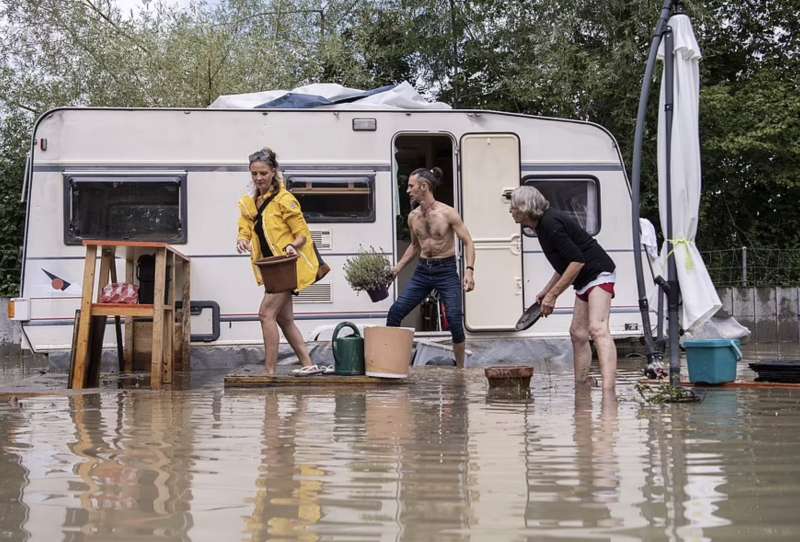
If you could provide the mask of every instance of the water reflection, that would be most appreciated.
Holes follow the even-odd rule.
[[[470,444],[470,410],[467,383],[463,372],[443,370],[452,373],[446,381],[432,386],[419,396],[412,396],[408,390],[392,399],[401,415],[396,418],[400,431],[393,441],[398,458],[399,512],[395,521],[402,536],[410,540],[421,540],[435,532],[437,540],[465,540],[472,521],[472,495],[469,487],[472,471]],[[380,396],[372,400],[380,403]]]
[[[286,537],[312,542],[320,538],[309,529],[321,519],[320,494],[324,472],[313,460],[304,461],[297,448],[305,441],[302,427],[297,427],[300,418],[313,418],[314,413],[310,406],[310,398],[302,395],[282,396],[275,392],[268,392],[264,398],[264,411],[262,437],[261,462],[255,483],[256,489],[253,512],[244,524],[248,540],[257,541]]]
[[[25,528],[29,515],[29,509],[24,500],[24,493],[29,483],[29,472],[22,463],[22,458],[25,454],[27,446],[19,437],[27,431],[27,421],[15,400],[0,407],[0,481],[0,539],[25,541],[30,539],[30,534]]]
[[[618,429],[618,400],[614,394],[604,394],[585,386],[575,391],[571,410],[561,411],[560,419],[554,420],[550,415],[533,417],[528,435],[526,460],[527,464],[528,497],[525,512],[526,526],[545,534],[561,533],[573,537],[587,537],[594,533],[643,523],[629,501],[629,480],[624,479],[625,472],[631,472],[621,464],[618,449],[621,438]]]
[[[663,540],[760,539],[776,534],[788,539],[800,538],[794,502],[800,491],[800,466],[795,458],[800,441],[800,395],[789,391],[710,391],[703,403],[648,406],[631,401],[636,373],[622,371],[618,400],[595,389],[574,390],[571,375],[554,373],[535,382],[531,398],[490,397],[481,372],[430,369],[407,386],[386,388],[223,391],[217,387],[168,392],[133,390],[67,397],[35,398],[0,404],[0,536],[15,540],[270,540],[283,539],[321,541],[335,538],[381,540],[509,540],[572,539]]]
[[[67,506],[63,529],[67,539],[104,540],[111,536],[155,536],[169,540],[189,540],[187,533],[192,524],[188,508],[191,501],[191,480],[187,470],[191,465],[191,455],[183,448],[192,441],[186,422],[185,402],[172,402],[166,395],[95,395],[69,397],[69,411],[74,427],[74,440],[66,445],[77,461],[71,469],[79,479],[68,484],[79,506]],[[104,401],[114,402],[107,408],[103,408]]]

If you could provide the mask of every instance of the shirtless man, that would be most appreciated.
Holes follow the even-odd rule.
[[[433,191],[440,183],[443,172],[440,168],[427,169],[421,168],[413,171],[409,177],[407,193],[411,199],[419,204],[407,217],[412,242],[392,271],[395,277],[416,256],[420,257],[414,275],[405,290],[392,306],[388,314],[387,326],[397,327],[406,316],[435,288],[446,306],[446,313],[452,337],[454,354],[457,366],[463,369],[465,357],[465,339],[463,326],[462,293],[462,284],[457,272],[455,253],[455,235],[463,242],[467,264],[463,281],[463,290],[469,293],[474,287],[474,272],[475,254],[474,245],[469,232],[455,209],[434,199]]]

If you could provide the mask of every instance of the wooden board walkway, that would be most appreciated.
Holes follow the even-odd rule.
[[[406,384],[409,379],[401,378],[381,378],[365,376],[345,376],[332,374],[305,376],[281,375],[268,376],[261,371],[245,370],[238,370],[224,377],[224,388],[254,388],[311,386],[315,387],[365,385],[394,386]]]
[[[771,382],[763,381],[738,381],[720,384],[711,384],[693,383],[686,381],[682,381],[681,386],[692,387],[705,390],[722,389],[792,389],[800,391],[800,383]],[[654,385],[667,384],[668,380],[657,380],[643,379],[639,381],[644,384]]]

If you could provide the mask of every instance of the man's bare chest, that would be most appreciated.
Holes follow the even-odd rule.
[[[417,238],[422,239],[442,239],[453,235],[452,229],[449,224],[446,217],[440,213],[429,213],[426,215],[421,214],[412,221],[412,227]]]

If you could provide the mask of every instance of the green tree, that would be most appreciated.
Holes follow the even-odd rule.
[[[31,116],[18,112],[10,114],[0,115],[0,295],[5,296],[17,295],[17,285],[20,269],[20,241],[23,233],[24,207],[21,201],[25,159],[25,150],[29,142],[28,137]]]

